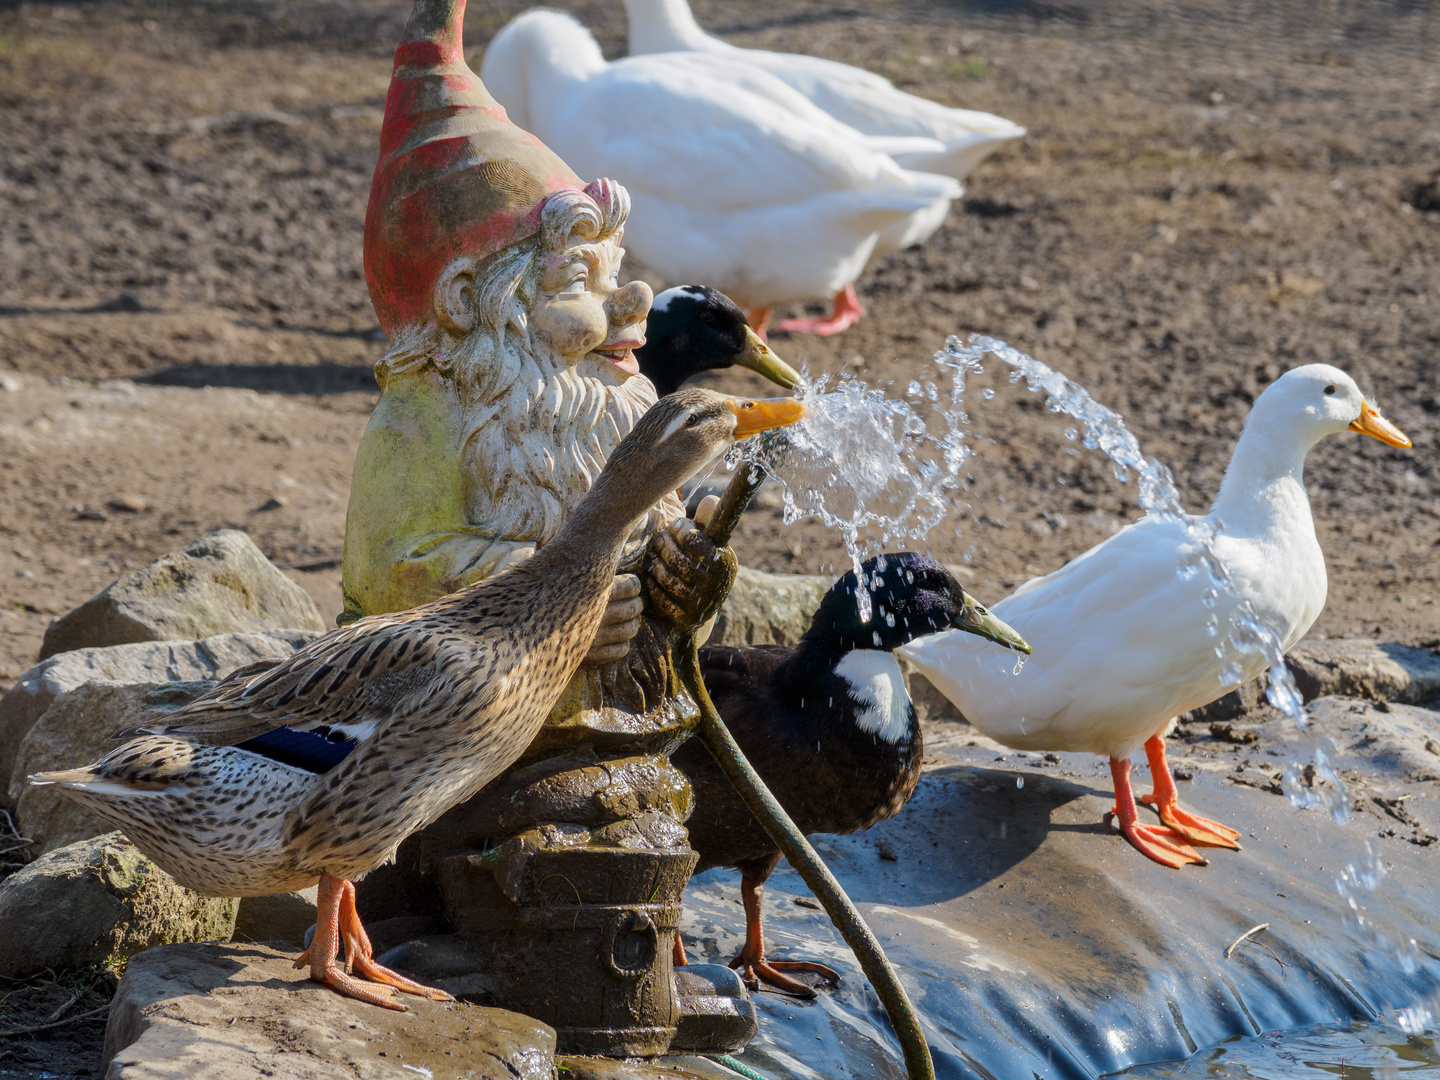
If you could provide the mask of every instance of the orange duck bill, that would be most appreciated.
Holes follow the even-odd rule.
[[[1407,449],[1412,447],[1412,442],[1398,427],[1383,417],[1376,406],[1367,400],[1362,400],[1361,415],[1349,425],[1350,430],[1370,436],[1388,445]]]
[[[727,404],[737,417],[737,423],[733,437],[738,441],[760,432],[789,425],[801,419],[805,414],[805,406],[799,401],[792,398],[750,399],[730,398]]]

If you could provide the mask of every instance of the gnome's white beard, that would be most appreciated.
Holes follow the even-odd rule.
[[[532,541],[541,546],[553,538],[599,474],[614,449],[657,398],[653,385],[641,375],[620,379],[607,362],[588,358],[571,367],[561,356],[530,356],[510,333],[502,336],[497,357],[495,339],[483,333],[471,336],[475,349],[460,362],[462,395],[466,409],[464,459],[471,490],[467,493],[471,524],[485,535],[510,541]],[[685,513],[679,499],[673,493],[656,504],[628,540],[622,565],[633,563],[652,532]]]

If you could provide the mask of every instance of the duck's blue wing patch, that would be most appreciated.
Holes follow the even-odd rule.
[[[355,749],[356,741],[326,727],[309,730],[299,730],[288,727],[278,727],[240,744],[237,748],[255,753],[282,764],[319,774],[327,772],[346,758]]]

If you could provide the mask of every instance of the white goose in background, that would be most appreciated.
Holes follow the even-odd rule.
[[[1024,137],[1026,129],[994,114],[950,107],[897,89],[888,79],[858,67],[818,57],[737,47],[707,33],[697,24],[686,0],[624,0],[628,16],[630,56],[678,52],[700,53],[723,61],[726,69],[738,80],[747,65],[759,68],[779,78],[837,120],[867,135],[924,136],[938,140],[939,147],[895,153],[896,162],[905,168],[946,175],[961,181],[1002,144]],[[870,262],[925,240],[944,223],[949,199],[925,212],[882,229]],[[836,331],[829,324],[850,325],[863,314],[851,284],[835,296],[835,309],[828,320],[786,320],[778,329],[825,333]]]
[[[624,241],[641,260],[672,281],[698,281],[721,290],[752,310],[751,323],[762,334],[772,306],[834,295],[852,284],[874,251],[880,230],[944,208],[962,189],[951,177],[902,169],[889,154],[940,147],[929,137],[866,136],[835,120],[772,74],[751,67],[737,79],[722,60],[685,53],[643,56],[607,63],[590,32],[568,15],[537,9],[517,17],[492,40],[482,64],[481,79],[514,121],[540,138],[583,175],[609,175],[626,186],[633,200]]]
[[[1222,591],[1213,607],[1205,607],[1208,576],[1203,570],[1186,577],[1177,572],[1196,558],[1200,544],[1183,523],[1146,516],[1047,576],[1030,580],[992,608],[996,616],[1024,630],[1034,650],[1017,675],[1013,663],[970,645],[971,636],[949,632],[919,639],[899,650],[983,733],[1015,749],[1088,752],[1109,756],[1116,797],[1114,813],[1120,831],[1136,849],[1169,867],[1205,862],[1191,844],[1238,848],[1239,832],[1180,809],[1163,742],[1178,714],[1207,704],[1264,671],[1267,660],[1255,654],[1219,658],[1205,624],[1213,614],[1223,632],[1239,603]],[[1316,363],[1289,371],[1259,395],[1246,421],[1206,523],[1216,531],[1215,550],[1228,569],[1237,591],[1289,649],[1307,632],[1324,608],[1328,580],[1303,481],[1304,458],[1319,438],[1349,429],[1407,449],[1411,442],[1365,398],[1351,378],[1335,367]],[[1163,826],[1139,823],[1130,781],[1130,755],[1144,744],[1155,790],[1143,801],[1155,803]],[[1240,662],[1239,680],[1221,681],[1224,666]]]

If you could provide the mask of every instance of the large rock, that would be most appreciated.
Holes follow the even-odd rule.
[[[182,887],[116,832],[50,852],[0,883],[0,976],[22,979],[45,970],[119,965],[133,955],[160,944],[191,941],[229,940],[235,924],[236,900],[205,897]]]
[[[233,940],[239,942],[285,942],[304,947],[306,933],[316,922],[317,888],[313,886],[297,892],[282,893],[240,898]]]
[[[1440,652],[1396,644],[1357,639],[1303,640],[1287,655],[1287,663],[1306,701],[1333,695],[1418,704],[1440,697]]]
[[[823,597],[833,583],[833,579],[822,575],[799,575],[773,574],[741,567],[727,599],[716,619],[708,643],[720,645],[795,644],[808,628],[813,615]]]
[[[317,631],[291,629],[259,634],[224,634],[193,642],[151,642],[71,651],[53,657],[28,670],[0,700],[0,782],[9,785],[19,745],[36,722],[60,696],[88,683],[144,684],[221,679],[238,668],[262,659],[285,658],[320,635]]]
[[[8,792],[10,802],[16,806],[20,831],[34,842],[36,854],[108,832],[115,826],[52,786],[32,786],[26,778],[36,772],[74,768],[94,762],[118,745],[112,737],[117,730],[132,728],[153,718],[156,711],[168,711],[194,699],[214,685],[208,681],[160,684],[146,683],[135,684],[87,683],[57,698],[23,738],[16,755]]]
[[[257,632],[289,628],[324,630],[326,625],[310,596],[269,561],[244,532],[223,529],[196,540],[183,549],[125,575],[80,607],[52,622],[45,635],[39,659],[72,650],[138,642],[200,639],[227,633]]]
[[[503,1010],[403,996],[408,1013],[398,1013],[348,999],[312,982],[292,965],[293,956],[259,944],[220,946],[178,945],[150,951],[132,960],[112,1004],[105,1039],[105,1080],[348,1080],[412,1080],[426,1076],[483,1080],[553,1080],[555,1030],[531,1018]]]

